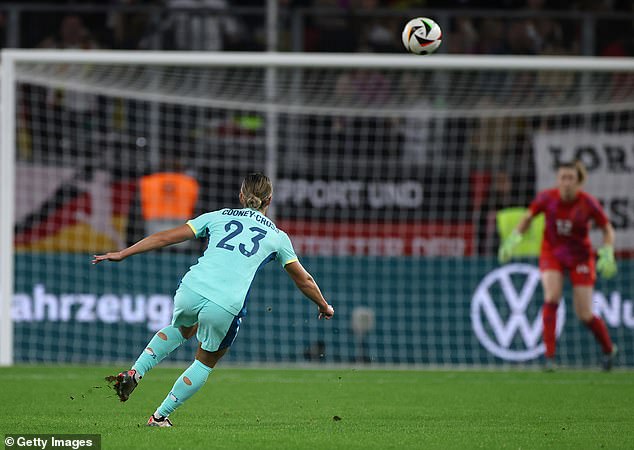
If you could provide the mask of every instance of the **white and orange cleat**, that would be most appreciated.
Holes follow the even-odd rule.
[[[172,423],[168,417],[157,417],[153,414],[152,414],[149,419],[147,423],[147,426],[156,427],[173,427]]]

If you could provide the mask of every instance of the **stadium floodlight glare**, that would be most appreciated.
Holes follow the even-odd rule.
[[[169,318],[173,289],[202,246],[139,256],[119,265],[89,267],[91,253],[111,250],[143,236],[147,230],[138,198],[137,181],[145,174],[160,170],[184,171],[200,183],[199,212],[235,205],[240,179],[249,171],[264,171],[274,180],[273,220],[290,235],[301,258],[306,258],[338,315],[328,326],[305,320],[309,312],[279,268],[266,267],[267,283],[255,283],[246,324],[226,361],[285,362],[312,360],[429,364],[495,364],[508,357],[539,354],[539,336],[533,329],[543,294],[536,288],[522,320],[505,323],[513,306],[507,280],[522,275],[497,272],[495,211],[506,206],[525,206],[535,192],[552,182],[552,161],[579,155],[592,165],[588,190],[602,200],[617,226],[617,254],[633,251],[634,218],[623,222],[628,206],[619,202],[634,188],[618,167],[632,163],[615,150],[631,142],[634,125],[634,58],[437,55],[422,58],[412,55],[16,50],[2,50],[0,181],[0,365],[34,361],[68,362],[129,360]],[[564,363],[581,366],[594,358],[583,352],[586,332],[571,327],[561,354]],[[372,317],[363,333],[352,333],[352,312],[360,308]],[[622,315],[607,322],[616,339],[629,339]],[[488,335],[482,340],[473,329],[472,314],[478,314],[478,330]],[[627,285],[617,279],[612,286],[617,293]],[[611,307],[608,291],[599,305]],[[174,358],[191,358],[185,351]]]

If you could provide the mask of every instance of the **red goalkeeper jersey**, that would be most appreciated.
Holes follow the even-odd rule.
[[[603,227],[608,223],[608,219],[597,199],[585,192],[579,191],[575,199],[568,202],[562,201],[558,188],[554,188],[540,192],[530,205],[530,209],[533,214],[545,213],[545,224],[544,238],[542,244],[542,253],[548,252],[566,266],[571,266],[587,259],[592,255],[592,246],[589,238],[590,218],[594,221],[597,226]]]

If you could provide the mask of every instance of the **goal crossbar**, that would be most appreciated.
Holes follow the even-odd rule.
[[[413,55],[387,54],[375,54],[281,53],[213,52],[125,51],[93,50],[88,51],[74,50],[18,50],[8,49],[1,52],[4,61],[17,60],[21,62],[38,63],[65,63],[147,65],[192,66],[270,67],[287,68],[297,67],[352,68],[375,68],[395,70],[404,69],[439,70],[457,69],[466,70],[545,70],[562,71],[571,70],[595,72],[624,71],[634,70],[634,58],[598,58],[594,57],[524,56],[493,55],[489,56],[459,55],[436,55],[429,57],[418,57]]]

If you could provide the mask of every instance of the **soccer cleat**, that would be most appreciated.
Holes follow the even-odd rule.
[[[115,376],[110,376],[106,377],[106,381],[113,383],[112,386],[115,391],[121,402],[127,401],[129,397],[134,390],[138,384],[136,377],[136,370],[132,369],[122,372]]]
[[[544,359],[543,367],[543,371],[546,372],[554,372],[555,370],[555,365],[554,358],[548,358],[548,357]]]
[[[149,419],[147,423],[147,426],[156,427],[173,427],[172,423],[168,417],[156,418],[153,413]]]
[[[615,357],[618,351],[618,350],[617,346],[613,344],[612,347],[612,351],[608,354],[604,354],[603,356],[602,363],[602,367],[604,371],[609,371],[612,369]]]

